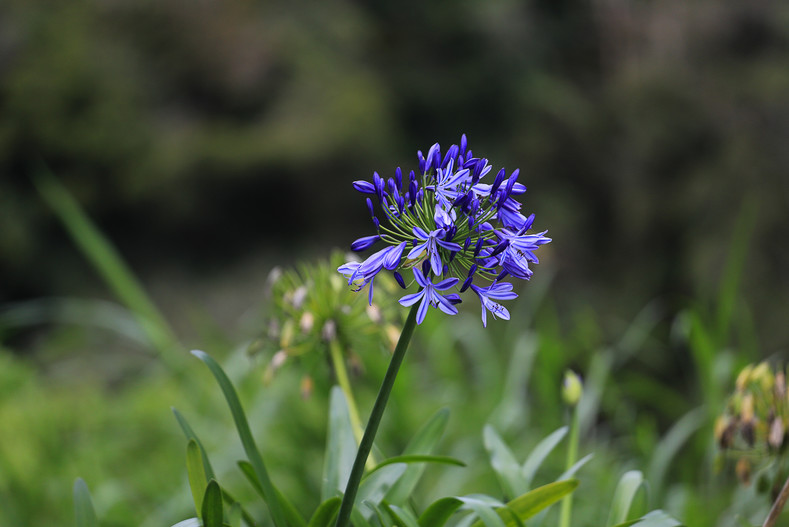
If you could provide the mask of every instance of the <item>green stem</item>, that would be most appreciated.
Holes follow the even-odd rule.
[[[578,405],[576,404],[572,411],[570,434],[566,462],[566,469],[569,470],[575,464],[577,460],[579,441],[579,418]],[[561,506],[559,527],[570,527],[572,507],[572,493],[563,498]]]
[[[786,503],[787,499],[789,499],[789,479],[787,479],[778,496],[771,508],[768,515],[763,524],[763,527],[773,527],[776,523]]]
[[[342,353],[338,339],[333,338],[329,340],[329,353],[334,369],[337,381],[345,396],[347,402],[352,430],[358,446],[360,444],[364,433],[359,414],[343,358]],[[368,461],[368,469],[374,468],[375,463],[374,459],[371,455]]]
[[[349,522],[354,503],[363,474],[366,462],[390,394],[416,325],[416,317],[419,304],[415,304],[410,311],[387,370],[375,402],[352,468],[338,515],[336,527],[347,527]]]

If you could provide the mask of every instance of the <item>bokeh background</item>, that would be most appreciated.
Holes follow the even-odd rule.
[[[37,192],[32,178],[43,164],[61,181],[119,250],[188,346],[213,331],[239,341],[239,320],[264,301],[264,284],[270,268],[326,254],[371,231],[365,205],[350,182],[415,166],[415,152],[437,142],[448,147],[466,133],[473,151],[510,170],[519,167],[526,186],[525,207],[554,240],[542,256],[554,279],[549,294],[563,325],[593,314],[602,342],[651,302],[667,315],[660,331],[671,332],[671,317],[680,307],[714,298],[737,228],[748,232],[740,311],[753,331],[750,354],[767,357],[787,350],[786,311],[789,290],[789,4],[778,0],[666,0],[659,2],[612,0],[377,1],[265,2],[78,0],[68,2],[5,0],[0,4],[0,305],[45,297],[113,297]],[[9,335],[4,345],[20,356],[36,359],[50,330],[41,326]],[[666,377],[679,376],[689,361],[678,348],[658,369]],[[107,362],[110,374],[129,373]]]

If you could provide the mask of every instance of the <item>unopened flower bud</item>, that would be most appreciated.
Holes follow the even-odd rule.
[[[292,300],[291,298],[292,306],[297,310],[301,308],[307,295],[308,291],[306,286],[302,285],[297,288],[293,293]]]
[[[786,379],[784,371],[779,371],[775,376],[775,387],[774,387],[776,399],[781,400],[786,397]]]
[[[783,443],[784,437],[784,428],[782,419],[779,417],[775,417],[772,421],[770,425],[768,437],[768,444],[774,448],[779,449]]]
[[[751,373],[753,369],[753,365],[749,364],[744,368],[741,371],[738,375],[735,383],[737,391],[743,391],[748,382],[749,382]]]
[[[367,315],[373,323],[377,324],[381,322],[382,318],[381,314],[380,309],[377,305],[374,304],[366,306],[366,311]]]
[[[583,392],[583,386],[579,376],[570,370],[566,370],[564,377],[562,391],[562,395],[564,402],[570,406],[575,406],[579,401]]]
[[[302,315],[300,319],[299,324],[301,331],[306,334],[312,330],[314,323],[314,316],[310,311],[305,311]]]
[[[287,320],[283,326],[280,337],[280,347],[287,349],[290,345],[292,340],[294,329],[294,325],[292,320]]]
[[[751,469],[751,465],[748,459],[744,458],[740,458],[736,465],[735,471],[737,475],[740,480],[744,485],[748,485],[750,482]]]
[[[336,323],[332,320],[327,320],[321,330],[321,337],[326,341],[330,341],[336,339]]]
[[[300,387],[300,394],[303,399],[308,399],[311,395],[314,389],[314,384],[313,379],[309,376],[305,376],[301,378]]]

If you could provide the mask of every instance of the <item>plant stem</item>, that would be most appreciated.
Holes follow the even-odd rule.
[[[330,356],[338,383],[344,394],[347,402],[352,430],[358,446],[361,442],[364,432],[359,415],[358,409],[353,394],[339,342],[337,338],[331,338],[328,343]],[[374,459],[371,455],[368,461],[368,469],[373,468],[375,463]]]
[[[577,457],[579,438],[579,414],[577,403],[572,410],[572,415],[570,429],[570,434],[566,462],[566,470],[568,470],[577,462]],[[563,498],[561,506],[559,527],[569,527],[571,518],[572,506],[572,493]]]
[[[336,527],[347,527],[364,470],[365,465],[390,394],[416,325],[416,319],[418,304],[415,304],[410,311],[405,323],[376,399],[353,465],[339,511]]]
[[[776,523],[786,503],[787,499],[789,499],[789,477],[784,484],[777,498],[773,504],[765,521],[762,527],[773,527]]]

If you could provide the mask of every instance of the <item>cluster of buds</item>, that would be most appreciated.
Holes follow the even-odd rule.
[[[267,314],[262,335],[248,346],[248,353],[266,357],[268,361],[264,374],[264,382],[270,382],[277,371],[287,363],[297,361],[302,369],[301,392],[305,398],[313,391],[315,383],[331,379],[327,372],[339,366],[330,359],[332,351],[340,353],[345,367],[352,372],[362,372],[362,362],[354,350],[361,349],[394,348],[399,333],[397,327],[401,322],[401,314],[390,300],[398,288],[394,280],[383,278],[379,284],[385,308],[375,303],[368,305],[350,291],[345,282],[336,272],[337,264],[345,260],[345,255],[339,252],[332,255],[330,261],[300,265],[297,269],[284,271],[276,267],[270,274],[268,285]]]
[[[721,449],[737,458],[736,472],[741,481],[746,484],[750,482],[752,469],[754,461],[776,461],[786,449],[789,424],[789,399],[787,393],[785,369],[774,369],[764,361],[756,365],[748,365],[741,371],[736,380],[736,390],[729,398],[724,412],[715,423],[715,437]]]

